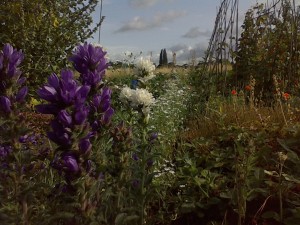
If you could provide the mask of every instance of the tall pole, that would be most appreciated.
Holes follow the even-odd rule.
[[[103,0],[100,0],[100,17],[99,22],[100,20],[99,32],[98,43],[100,44],[101,33],[102,19],[102,11],[103,7],[102,6]]]

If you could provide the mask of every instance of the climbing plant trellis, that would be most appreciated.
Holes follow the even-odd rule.
[[[203,67],[201,69],[201,81],[208,80],[210,85],[210,92],[221,90],[224,95],[224,90],[228,89],[227,77],[229,73],[232,73],[232,69],[235,65],[235,60],[236,54],[239,48],[239,39],[242,31],[241,26],[243,23],[243,16],[239,9],[240,0],[222,0],[219,8],[217,14],[214,27],[204,59]],[[266,0],[263,6],[263,13],[260,13],[258,16],[266,15],[279,18],[282,10],[284,0]],[[299,17],[299,11],[294,0],[290,0],[291,4],[292,18],[291,24],[292,22],[297,28],[298,26],[297,14]],[[295,50],[297,47],[297,29],[295,29],[295,36],[291,35],[291,39],[289,45],[291,49]],[[296,66],[292,63],[290,63],[291,71],[295,71]],[[271,18],[269,26],[273,26]],[[217,83],[219,86],[215,87]],[[237,84],[237,78],[236,80],[236,86]],[[206,83],[206,88],[208,87]]]

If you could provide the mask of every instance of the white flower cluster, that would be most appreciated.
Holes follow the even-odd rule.
[[[155,77],[154,73],[155,69],[155,65],[148,59],[145,59],[141,57],[138,61],[135,66],[135,73],[139,78],[142,82],[145,82]]]
[[[128,87],[123,87],[120,94],[120,100],[123,102],[129,102],[130,105],[134,108],[136,108],[140,106],[145,107],[147,107],[151,105],[155,102],[155,100],[153,96],[150,92],[145,89],[138,89],[140,88],[135,89],[131,89]]]

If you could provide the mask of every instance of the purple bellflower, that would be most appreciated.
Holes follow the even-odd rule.
[[[56,74],[52,74],[48,79],[48,84],[40,88],[37,93],[39,97],[49,102],[49,104],[41,104],[36,107],[37,111],[44,114],[52,114],[56,115],[62,110],[70,106],[75,105],[80,105],[85,102],[91,87],[85,85],[81,86],[74,80],[72,71],[68,70],[63,70],[61,73],[61,79],[58,78]]]
[[[86,85],[95,86],[100,82],[105,74],[105,70],[108,68],[108,64],[106,59],[105,57],[106,53],[101,47],[95,46],[92,44],[85,43],[84,45],[81,45],[77,47],[73,53],[73,54],[69,59],[73,64],[74,68],[80,73],[80,76],[82,84]]]

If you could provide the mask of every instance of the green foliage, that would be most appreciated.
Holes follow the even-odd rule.
[[[255,89],[256,98],[260,99],[267,104],[275,102],[273,96],[275,89],[273,77],[276,76],[280,81],[280,89],[295,94],[298,88],[299,75],[299,50],[299,35],[297,31],[297,24],[299,24],[300,18],[298,13],[295,13],[290,1],[280,1],[279,6],[272,9],[267,9],[263,4],[255,6],[247,12],[242,27],[243,29],[239,43],[238,49],[235,56],[234,75],[231,80],[232,86],[238,87],[242,89],[249,84],[252,78],[256,80]]]
[[[51,1],[45,0],[23,0],[17,1],[3,0],[0,5],[0,45],[7,43],[12,43],[15,48],[22,49],[26,56],[22,69],[28,78],[28,81],[32,88],[36,87],[45,81],[47,76],[53,72],[57,72],[58,68],[65,67],[67,63],[67,57],[76,45],[85,41],[90,38],[100,25],[99,23],[94,27],[92,27],[92,15],[98,2],[97,0],[66,0]]]

